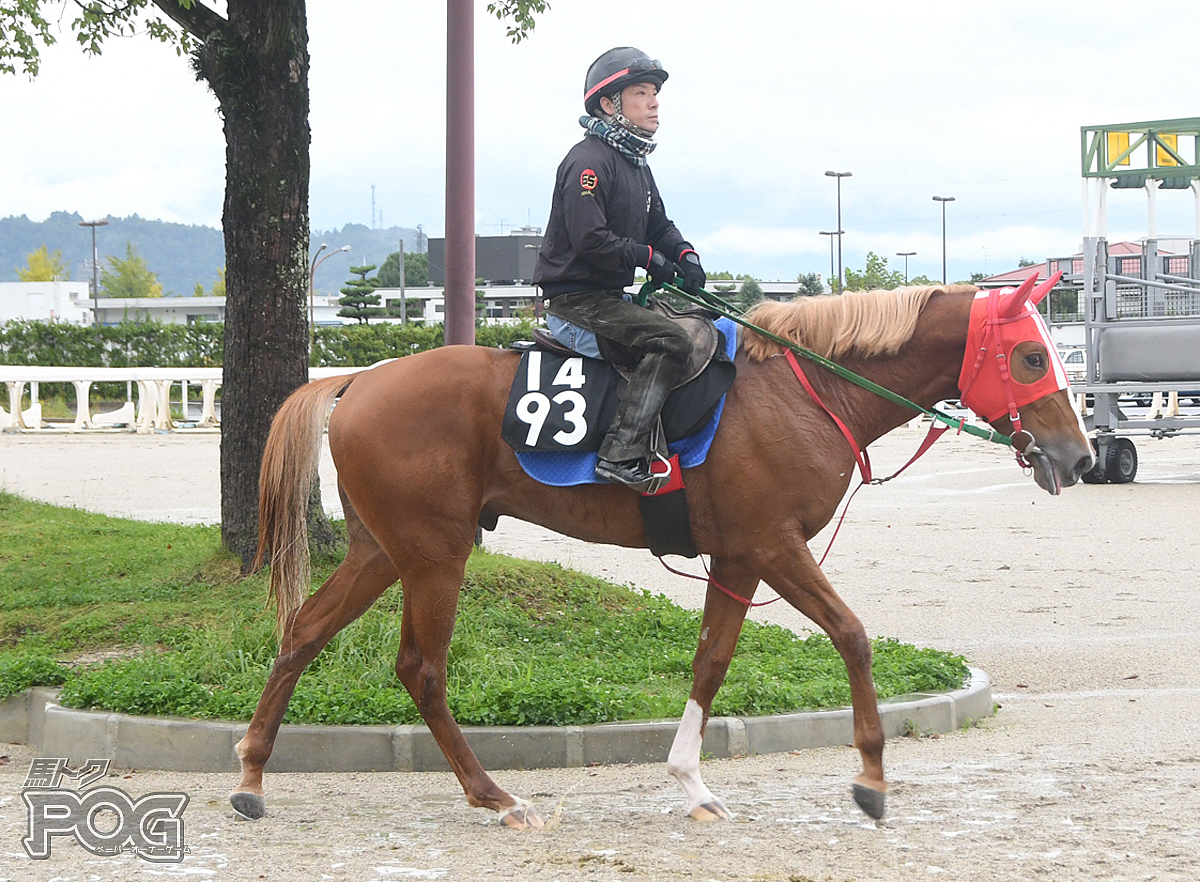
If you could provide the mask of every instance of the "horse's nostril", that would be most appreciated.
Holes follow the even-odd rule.
[[[1094,462],[1094,457],[1089,454],[1081,457],[1075,467],[1074,474],[1078,476],[1082,475],[1089,471],[1093,466]]]

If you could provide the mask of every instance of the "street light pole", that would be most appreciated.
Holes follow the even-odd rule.
[[[932,199],[941,203],[942,207],[942,228],[943,262],[943,286],[947,282],[946,259],[946,202],[955,201],[955,197],[942,197],[934,195]]]
[[[80,221],[79,226],[91,227],[93,252],[92,257],[93,279],[92,287],[93,301],[93,325],[99,325],[98,300],[98,255],[96,245],[96,238],[95,227],[104,226],[109,223],[105,218],[91,221]]]
[[[913,256],[917,253],[909,251],[910,252],[896,252],[897,256],[903,256],[905,259],[905,268],[904,272],[905,276],[905,285],[907,288],[908,282],[908,257]]]
[[[831,256],[830,273],[830,284],[831,292],[833,292],[834,258],[834,241],[833,237],[840,235],[840,230],[838,231],[819,231],[820,235],[830,237],[830,252]]]
[[[836,178],[837,184],[837,229],[836,234],[838,238],[838,264],[837,293],[841,294],[843,287],[842,236],[844,232],[842,226],[840,188],[842,178],[852,176],[852,172],[846,172],[826,171],[824,175]]]
[[[476,229],[475,224],[475,73],[474,20],[476,4],[470,0],[447,0],[446,155],[444,327],[445,343],[472,345],[475,341]]]
[[[399,278],[401,294],[401,324],[406,326],[407,322],[406,281],[406,273],[404,243],[403,238],[399,242],[398,260],[399,258]]]
[[[339,253],[349,251],[351,246],[345,245],[331,252],[323,257],[319,255],[327,248],[327,244],[322,243],[313,258],[310,267],[309,287],[310,299],[310,348],[315,331],[315,293],[314,284],[315,270],[321,263]]]

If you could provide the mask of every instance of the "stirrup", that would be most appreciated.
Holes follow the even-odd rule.
[[[656,422],[650,438],[650,446],[651,452],[648,463],[652,477],[645,487],[639,491],[644,495],[656,495],[671,481],[674,469],[664,438],[664,431],[660,415]],[[661,469],[656,472],[656,465]]]
[[[646,460],[634,459],[613,461],[605,459],[598,459],[595,470],[597,476],[607,481],[624,485],[640,492],[654,480],[649,464]]]
[[[644,489],[638,491],[645,495],[656,495],[666,486],[670,483],[673,477],[674,467],[671,460],[655,449],[652,455],[653,459],[650,463],[650,469],[652,477]],[[656,470],[656,466],[660,466],[662,470]]]

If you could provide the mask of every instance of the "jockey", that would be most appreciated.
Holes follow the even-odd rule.
[[[651,478],[650,461],[666,447],[657,430],[660,411],[670,390],[682,380],[692,346],[688,336],[674,322],[633,302],[624,289],[633,283],[635,268],[644,268],[652,282],[667,283],[682,277],[684,290],[694,293],[705,285],[706,277],[697,254],[668,217],[647,161],[658,126],[658,92],[668,75],[658,62],[631,46],[611,49],[595,60],[586,74],[584,97],[586,115],[579,119],[587,135],[570,150],[558,168],[549,219],[533,280],[545,295],[552,328],[556,317],[569,334],[592,333],[600,357],[633,371],[612,425],[600,448],[596,476],[643,490]]]

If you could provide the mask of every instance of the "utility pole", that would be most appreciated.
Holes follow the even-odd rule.
[[[96,246],[96,227],[108,225],[107,219],[78,222],[80,226],[91,227],[92,233],[92,260],[93,280],[92,284],[93,306],[93,325],[97,327],[100,323],[98,307],[98,254]]]
[[[946,243],[946,202],[955,201],[955,197],[943,197],[934,195],[931,199],[941,203],[942,211],[942,237],[943,265],[942,282],[944,286],[947,282]]]
[[[842,293],[843,289],[842,236],[844,232],[842,227],[840,190],[842,178],[852,176],[851,172],[826,171],[824,175],[836,178],[837,185],[837,226],[836,231],[838,247],[838,266],[837,293]]]
[[[401,296],[401,310],[402,326],[407,323],[406,286],[405,261],[404,242],[402,238],[399,242],[399,276]]]

